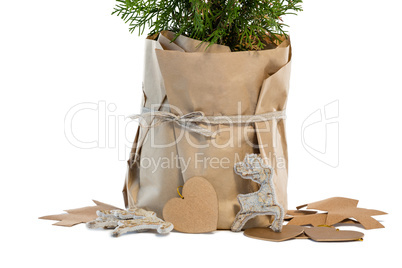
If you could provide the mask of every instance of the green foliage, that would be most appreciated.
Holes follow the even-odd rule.
[[[147,1],[137,0],[115,0],[118,2],[112,14],[119,16],[128,24],[132,33],[137,29],[140,35],[144,33],[147,25],[150,30],[149,36],[164,30],[169,30],[195,39],[229,46],[233,51],[242,50],[256,50],[264,48],[267,38],[274,42],[277,38],[276,34],[287,35],[284,29],[287,25],[283,23],[281,17],[290,14],[295,14],[303,9],[301,7],[302,0],[273,0],[269,1],[259,0],[151,0]]]

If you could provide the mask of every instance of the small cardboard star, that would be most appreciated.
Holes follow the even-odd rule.
[[[303,216],[307,215],[316,214],[317,212],[318,211],[306,210],[288,210],[286,213],[286,217],[285,215],[284,220],[290,220],[297,216]]]
[[[53,224],[53,225],[70,227],[80,223],[85,223],[96,219],[97,217],[96,210],[107,210],[120,209],[118,208],[98,201],[94,200],[93,201],[97,206],[90,206],[76,209],[64,210],[68,213],[63,214],[43,216],[38,219],[56,220],[59,221]]]
[[[328,213],[323,213],[315,214],[309,213],[311,214],[300,214],[292,217],[289,222],[288,224],[291,225],[297,225],[302,226],[307,225],[311,225],[315,227],[323,226],[327,225],[327,217]],[[351,219],[346,219],[341,221],[340,220],[339,224],[359,224],[359,222],[355,220]]]
[[[385,228],[382,224],[373,218],[371,216],[388,214],[382,211],[362,208],[357,208],[358,200],[340,197],[333,197],[320,201],[311,203],[297,207],[299,209],[303,208],[319,210],[329,212],[326,214],[315,214],[311,215],[294,217],[289,223],[295,225],[302,225],[311,224],[314,226],[325,224],[326,225],[333,225],[347,219],[352,218],[356,220],[366,229]]]
[[[319,214],[314,214],[306,215],[294,216],[288,223],[288,225],[297,225],[301,226],[306,225],[311,225],[315,227],[322,225],[325,225],[326,223],[327,214],[321,213]]]

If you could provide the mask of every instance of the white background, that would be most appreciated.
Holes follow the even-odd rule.
[[[118,267],[124,265],[131,267],[150,264],[161,267],[253,266],[259,264],[264,266],[279,265],[306,267],[379,266],[386,267],[398,259],[401,227],[401,126],[401,55],[400,16],[402,5],[398,0],[348,0],[304,1],[304,12],[298,16],[285,19],[291,27],[290,33],[294,52],[287,124],[290,161],[289,194],[290,207],[335,196],[341,196],[359,199],[361,207],[383,210],[390,214],[379,217],[386,229],[369,230],[347,227],[342,228],[364,231],[364,242],[338,243],[320,243],[304,240],[273,243],[245,238],[243,234],[221,231],[213,234],[195,235],[176,233],[163,237],[150,233],[132,234],[113,239],[108,231],[92,231],[81,225],[72,228],[54,227],[51,221],[36,220],[39,216],[59,213],[66,209],[91,205],[91,198],[123,207],[122,194],[126,152],[119,160],[119,149],[107,143],[106,148],[80,149],[69,143],[64,134],[64,118],[71,107],[82,102],[116,104],[117,110],[108,113],[112,118],[139,112],[143,61],[143,37],[130,34],[127,26],[117,17],[111,16],[114,0],[23,1],[2,1],[0,5],[0,49],[1,179],[0,196],[3,207],[1,214],[1,257],[2,267],[20,267],[39,264],[43,267]],[[325,164],[310,155],[303,145],[301,135],[303,122],[311,113],[338,99],[339,103],[339,149],[339,165],[335,168]],[[98,136],[97,113],[88,111],[77,116],[73,126],[76,136],[83,140],[96,140]],[[325,140],[325,128],[321,126],[307,131],[310,145],[317,147]],[[109,132],[124,136],[124,129],[116,128],[108,124]],[[134,126],[127,126],[127,135],[132,141]]]

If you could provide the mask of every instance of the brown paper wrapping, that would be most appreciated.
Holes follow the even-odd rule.
[[[239,209],[237,194],[258,191],[258,185],[235,174],[233,168],[235,162],[242,161],[246,153],[260,153],[273,168],[274,172],[273,179],[277,194],[278,202],[287,210],[287,149],[284,120],[273,120],[252,124],[202,126],[218,133],[215,140],[183,129],[173,123],[165,123],[153,128],[139,128],[133,147],[123,192],[125,196],[126,206],[131,207],[135,205],[153,210],[161,217],[164,204],[171,198],[177,197],[176,189],[192,177],[201,176],[207,179],[214,187],[217,193],[219,202],[219,214],[218,229],[229,229]],[[173,43],[174,33],[164,31],[157,40],[146,40],[146,47],[144,81],[144,106],[154,110],[169,111],[176,114],[185,114],[200,110],[208,116],[256,115],[285,109],[289,86],[291,47],[288,39],[273,49],[258,51],[231,52],[227,46],[209,45],[180,35]],[[147,158],[156,159],[164,158],[172,158],[177,157],[182,159],[178,165],[155,169],[145,167],[141,161]],[[261,216],[249,221],[245,228],[269,225],[269,217]],[[170,144],[164,148],[155,148],[155,140],[158,145]],[[225,164],[211,163],[212,158]]]

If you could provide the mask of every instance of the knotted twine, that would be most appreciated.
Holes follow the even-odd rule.
[[[150,124],[144,124],[140,121],[140,126],[147,128],[152,128],[167,122],[173,122],[182,128],[188,130],[188,131],[197,133],[206,137],[215,138],[217,132],[213,132],[208,129],[202,127],[198,124],[203,124],[218,125],[222,124],[226,125],[237,124],[245,124],[263,122],[271,120],[278,120],[286,118],[285,111],[286,110],[270,112],[262,114],[250,115],[220,116],[206,116],[203,112],[199,111],[191,112],[184,115],[177,115],[173,113],[165,111],[155,111],[145,107],[143,107],[141,114],[135,114],[128,117],[134,120],[138,119],[146,121],[147,118],[154,118]]]

